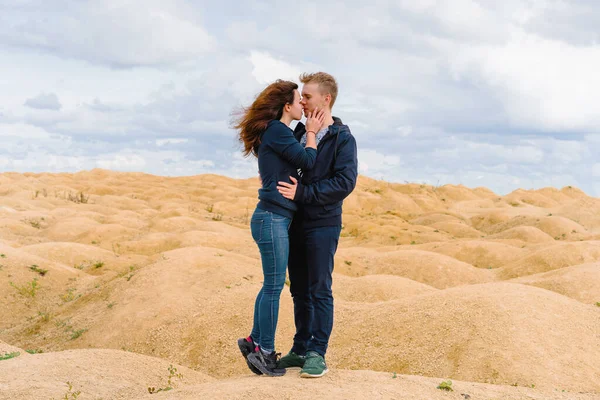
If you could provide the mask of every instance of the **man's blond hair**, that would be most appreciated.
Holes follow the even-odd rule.
[[[338,88],[337,83],[334,77],[328,73],[322,72],[317,72],[315,73],[304,73],[300,75],[300,80],[303,84],[314,83],[318,84],[320,90],[322,94],[330,94],[331,96],[330,108],[332,108],[334,104],[337,97],[338,92]]]

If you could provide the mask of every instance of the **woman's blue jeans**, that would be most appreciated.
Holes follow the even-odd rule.
[[[275,333],[277,325],[281,292],[284,286],[285,282],[289,251],[289,236],[288,231],[291,222],[290,218],[257,208],[254,213],[251,220],[251,231],[253,239],[257,244],[261,255],[263,274],[263,285],[257,296],[254,311],[254,321],[251,335],[254,341],[258,343],[262,349],[269,352],[274,350]]]

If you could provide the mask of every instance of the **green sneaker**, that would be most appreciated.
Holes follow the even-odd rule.
[[[295,353],[290,351],[288,354],[280,358],[277,365],[278,368],[287,368],[298,367],[302,368],[304,366],[306,358],[305,356],[301,356]]]
[[[306,361],[299,375],[303,378],[316,378],[321,377],[327,373],[328,371],[324,358],[316,352],[311,351],[307,353],[306,357]]]

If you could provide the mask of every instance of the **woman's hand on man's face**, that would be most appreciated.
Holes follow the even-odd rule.
[[[313,112],[309,112],[307,116],[306,127],[306,132],[311,131],[316,134],[322,127],[324,122],[325,115],[323,110],[319,111],[316,107]]]

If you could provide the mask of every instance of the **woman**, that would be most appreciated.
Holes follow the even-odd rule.
[[[295,175],[298,168],[305,170],[312,168],[316,159],[316,134],[323,124],[324,118],[323,112],[307,115],[307,142],[305,148],[296,140],[289,126],[293,120],[302,119],[302,107],[297,83],[277,80],[262,91],[251,105],[242,114],[234,127],[240,131],[239,140],[243,143],[245,157],[251,154],[257,157],[262,186],[258,192],[259,201],[251,219],[251,233],[260,251],[264,278],[262,287],[257,296],[254,311],[254,322],[250,337],[238,339],[238,345],[249,367],[254,373],[272,376],[283,376],[286,370],[276,368],[278,354],[275,350],[274,339],[278,317],[280,293],[284,287],[289,250],[288,230],[296,208],[296,204],[282,196],[277,189],[277,182],[282,181],[289,182],[289,177]]]

